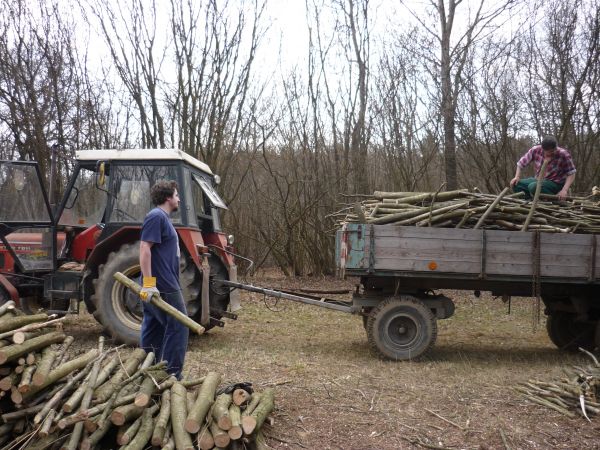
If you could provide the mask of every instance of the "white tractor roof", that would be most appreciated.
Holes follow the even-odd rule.
[[[91,161],[130,160],[134,161],[151,160],[182,160],[204,172],[212,175],[212,172],[208,165],[186,153],[176,149],[105,149],[101,150],[84,150],[76,151],[76,159],[83,161]]]

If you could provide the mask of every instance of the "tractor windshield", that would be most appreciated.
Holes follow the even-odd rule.
[[[107,200],[107,195],[106,191],[98,188],[96,182],[97,175],[95,171],[89,168],[81,167],[74,184],[70,192],[63,211],[59,220],[59,225],[64,225],[80,227],[88,227],[97,223],[102,222],[102,218],[105,211]]]

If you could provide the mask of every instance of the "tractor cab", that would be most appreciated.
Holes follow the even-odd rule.
[[[146,215],[153,207],[149,190],[159,179],[177,180],[181,200],[180,208],[170,216],[180,238],[181,256],[180,279],[189,314],[207,325],[218,324],[229,303],[229,292],[214,293],[201,287],[213,277],[236,279],[237,274],[230,241],[221,230],[219,211],[227,208],[215,189],[219,179],[207,165],[185,153],[174,149],[135,149],[131,150],[92,150],[76,152],[76,162],[61,201],[55,206],[50,204],[42,182],[39,166],[35,162],[0,161],[0,302],[12,298],[30,313],[42,309],[57,312],[77,311],[81,299],[112,336],[125,343],[136,343],[142,316],[139,300],[113,282],[112,275],[119,270],[135,280],[140,276],[138,251],[141,226]]]

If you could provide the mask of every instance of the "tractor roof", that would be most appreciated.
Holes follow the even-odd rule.
[[[81,161],[99,161],[122,160],[134,161],[151,160],[182,160],[208,174],[213,174],[208,165],[186,153],[176,149],[106,149],[104,150],[86,150],[76,151],[76,158]]]

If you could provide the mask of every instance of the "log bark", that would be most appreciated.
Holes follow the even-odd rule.
[[[128,378],[135,373],[138,367],[145,358],[147,353],[142,349],[138,349],[134,350],[127,360],[109,380],[95,390],[94,395],[96,402],[103,402],[109,399],[114,392],[121,388],[121,384]]]
[[[181,383],[177,382],[171,387],[171,425],[174,439],[177,450],[193,450],[194,448],[190,434],[184,429],[184,423],[187,415],[186,406],[187,408],[186,389]]]
[[[169,422],[170,414],[170,400],[171,390],[165,390],[161,395],[161,408],[155,424],[155,425],[151,441],[152,445],[157,447],[161,445]]]
[[[152,407],[145,410],[143,414],[141,419],[141,423],[139,428],[133,439],[127,447],[127,450],[143,450],[148,442],[151,438],[153,431],[154,424],[153,415],[158,409],[158,404]]]
[[[39,322],[44,322],[48,320],[48,314],[35,314],[31,315],[17,316],[3,319],[0,323],[0,333],[5,333],[9,331],[15,330],[27,325]]]
[[[199,390],[198,396],[192,410],[189,412],[185,421],[185,430],[190,433],[197,433],[200,429],[214,401],[215,392],[219,384],[221,379],[220,375],[214,372],[210,372],[206,377]]]
[[[229,417],[231,421],[231,426],[229,430],[228,429],[228,434],[232,440],[236,440],[242,438],[243,432],[241,425],[241,414],[240,407],[232,403],[229,408]]]
[[[59,352],[55,360],[54,367],[59,366],[65,362],[68,357],[68,353],[67,352],[70,347],[74,341],[74,338],[71,336],[67,336],[63,343]]]
[[[274,408],[274,389],[270,388],[261,393],[261,398],[260,402],[256,408],[251,414],[256,420],[255,430],[259,430],[268,416]]]
[[[77,358],[66,363],[50,372],[43,385],[39,386],[32,386],[32,389],[24,395],[25,399],[31,398],[36,393],[49,386],[54,384],[69,374],[81,369],[85,367],[93,361],[97,357],[98,353],[96,349],[94,349],[89,351],[85,354]]]
[[[538,180],[536,186],[536,190],[534,196],[529,213],[522,227],[521,231],[526,232],[530,223],[536,208],[540,195],[543,181],[545,176],[548,160],[544,160],[539,173]]]
[[[161,370],[159,371],[152,371],[147,373],[136,395],[135,402],[136,406],[147,406],[149,403],[153,394],[158,391],[158,385],[170,376],[167,372]]]
[[[30,352],[39,350],[55,343],[62,342],[66,337],[64,333],[60,332],[55,332],[43,335],[25,342],[22,344],[16,344],[7,346],[0,349],[0,365],[14,360]]]
[[[229,407],[232,402],[232,398],[231,394],[220,394],[215,400],[215,402],[212,408],[212,416],[213,418],[221,429],[226,431],[230,429],[232,425],[231,417],[230,419],[229,414]]]

